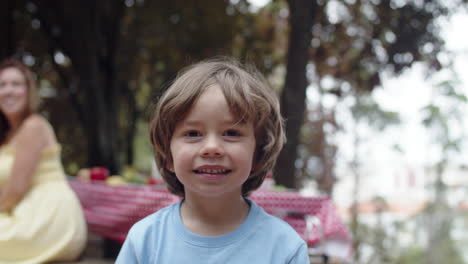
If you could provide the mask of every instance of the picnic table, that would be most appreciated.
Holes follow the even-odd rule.
[[[93,181],[89,182],[73,179],[68,182],[76,193],[82,205],[88,226],[90,231],[105,238],[120,242],[124,241],[131,226],[139,220],[171,204],[178,202],[180,198],[170,193],[167,189],[148,185],[134,185],[112,186],[102,181]],[[249,198],[269,213],[283,219],[293,227],[308,244],[311,249],[319,250],[324,254],[341,258],[349,258],[351,251],[351,235],[341,220],[333,203],[328,197],[305,197],[298,192],[288,191],[277,191],[257,190],[252,193]]]

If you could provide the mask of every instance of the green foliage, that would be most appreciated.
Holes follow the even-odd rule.
[[[317,16],[313,31],[311,59],[316,66],[317,72],[320,78],[329,75],[339,80],[348,81],[356,91],[363,92],[371,90],[380,84],[380,72],[387,70],[398,74],[417,61],[425,61],[434,69],[440,69],[440,64],[436,56],[443,48],[443,42],[438,34],[439,30],[434,22],[437,17],[447,14],[448,10],[442,1],[433,0],[427,1],[423,5],[413,1],[401,2],[397,4],[393,1],[385,1],[325,1],[321,7],[324,11]],[[340,93],[342,88],[338,85],[335,89]],[[431,49],[422,49],[426,44]]]
[[[399,114],[396,112],[383,110],[372,98],[371,96],[365,95],[361,95],[357,100],[356,104],[351,107],[351,109],[353,116],[357,122],[364,121],[373,127],[377,128],[378,130],[382,130],[389,125],[399,124],[400,122]]]
[[[456,87],[461,84],[460,83],[460,82],[456,80],[445,80],[436,85],[437,90],[439,91],[441,95],[453,98],[455,102],[463,103],[467,103],[468,101],[466,94],[465,94],[461,92],[457,91]]]
[[[44,111],[57,129],[59,140],[64,144],[64,161],[71,169],[84,166],[88,163],[89,148],[99,144],[86,144],[93,139],[106,139],[102,128],[113,127],[106,134],[117,134],[118,148],[106,156],[118,155],[121,163],[135,163],[133,155],[133,144],[138,122],[146,122],[149,108],[174,77],[180,68],[194,61],[215,55],[230,55],[253,62],[265,73],[271,73],[287,64],[287,53],[289,27],[288,2],[281,0],[272,1],[257,13],[250,13],[247,0],[233,1],[206,0],[202,4],[198,1],[70,1],[20,1],[14,3],[13,32],[17,32],[12,40],[16,55],[32,57],[35,61],[33,66],[40,78],[49,80],[52,88],[58,91],[55,97],[44,100]],[[398,5],[391,1],[323,1],[317,2],[317,8],[309,15],[313,16],[312,41],[308,53],[300,56],[308,57],[318,80],[331,75],[336,81],[337,86],[325,91],[339,97],[346,92],[343,83],[350,84],[354,96],[360,96],[360,91],[369,91],[380,84],[379,72],[389,69],[397,74],[416,61],[427,61],[436,69],[438,64],[437,55],[443,48],[434,19],[448,12],[441,1],[429,0],[424,7],[413,1]],[[338,129],[329,119],[324,122],[315,122],[320,128],[308,127],[303,141],[314,139],[318,149],[303,152],[317,154],[328,169],[332,166],[336,147],[328,143],[325,133],[331,133],[325,128],[332,126],[334,132]],[[379,128],[397,120],[395,113],[380,111],[375,104],[366,102],[355,112]],[[104,121],[87,122],[82,113],[92,105],[109,104],[116,107],[106,114],[118,121],[118,126],[104,125]],[[99,8],[96,34],[79,34],[92,26],[89,6]],[[95,84],[91,87],[79,87],[83,81],[88,81],[89,76],[106,77],[108,81]],[[88,69],[98,67],[98,71],[89,74]],[[93,91],[106,91],[93,97]],[[89,100],[100,97],[100,104]],[[97,63],[89,65],[85,57]],[[292,98],[292,103],[306,98]],[[91,129],[99,124],[101,129]],[[428,44],[432,49],[424,49]],[[59,54],[63,60],[56,59]],[[289,135],[291,141],[295,135]]]
[[[426,263],[446,263],[455,264],[464,263],[463,259],[455,243],[456,241],[452,238],[453,220],[454,212],[446,205],[438,201],[436,201],[430,205],[425,212],[426,221],[425,222],[426,226],[425,227],[429,235],[428,247],[426,249],[426,253],[425,257]]]
[[[396,243],[396,235],[389,232],[380,225],[375,226],[362,223],[359,223],[356,228],[357,232],[353,236],[353,240],[357,248],[355,248],[355,259],[357,263],[395,263],[395,259],[400,249],[398,244]],[[362,254],[364,251],[370,254],[365,262],[362,255]]]
[[[467,96],[463,92],[459,91],[460,85],[455,75],[454,79],[440,82],[433,87],[434,95],[433,102],[422,108],[422,112],[424,116],[422,122],[427,128],[432,130],[435,139],[441,147],[446,156],[451,151],[459,152],[463,139],[463,136],[453,133],[452,130],[457,130],[464,121],[464,110],[468,102]]]
[[[467,100],[466,95],[458,90],[460,87],[455,74],[452,80],[444,81],[439,83],[433,87],[433,92],[434,96],[432,102],[421,110],[424,115],[423,124],[431,131],[434,140],[433,144],[439,147],[440,151],[440,158],[428,166],[432,168],[434,178],[432,186],[434,193],[434,199],[425,211],[426,223],[425,229],[428,234],[428,241],[427,254],[425,259],[427,263],[463,263],[463,259],[452,237],[453,223],[453,219],[456,213],[448,204],[448,187],[444,180],[445,171],[451,159],[451,155],[458,153],[461,149],[461,145],[464,139],[462,134],[453,131],[463,131],[463,121]]]
[[[407,249],[397,258],[395,263],[398,264],[409,264],[420,263],[424,263],[425,251],[422,247],[418,246],[415,245]]]
[[[129,164],[141,170],[146,171],[150,174],[151,166],[154,161],[154,155],[148,131],[148,123],[140,120],[137,124],[137,132],[135,136],[133,144],[135,153],[134,164]]]
[[[414,62],[421,61],[426,62],[431,71],[440,69],[441,65],[437,56],[444,48],[444,44],[439,34],[439,28],[435,22],[438,17],[448,14],[449,10],[443,1],[431,0],[423,2],[409,1],[398,2],[386,0],[382,1],[326,1],[318,1],[314,11],[310,14],[314,21],[311,31],[312,39],[308,54],[302,54],[302,56],[309,56],[310,66],[307,77],[318,84],[310,87],[318,87],[322,90],[320,83],[323,79],[328,78],[333,80],[333,85],[324,89],[324,93],[336,95],[338,99],[349,96],[356,98],[366,97],[368,92],[381,84],[381,73],[385,71],[398,75],[411,66]],[[376,104],[364,98],[362,103],[357,103],[353,109],[355,118],[364,119],[372,126],[378,129],[382,129],[387,125],[397,123],[399,118],[396,113],[381,110]],[[317,153],[326,149],[333,149],[333,146],[327,147],[328,142],[327,135],[318,137],[305,137],[288,132],[289,142],[298,142],[297,137],[301,137],[301,144],[308,145],[308,141],[316,139],[321,143],[314,142],[318,147],[314,150],[302,152]],[[288,153],[280,156],[277,168],[295,168],[288,163],[296,163],[295,156],[302,151],[298,148],[288,148]],[[317,155],[322,161],[322,167],[327,168],[334,162],[334,155],[323,156]],[[289,87],[295,90],[296,97],[284,100],[297,102],[305,99],[299,91],[306,87]],[[327,121],[317,122],[313,121],[317,126],[309,130],[322,131]],[[295,116],[286,116],[286,132],[290,126],[294,125]],[[288,2],[299,6],[301,1]],[[305,164],[303,157],[299,157],[299,161]],[[325,182],[335,182],[332,178]],[[288,158],[283,158],[285,164],[281,164],[283,156]],[[298,71],[292,67],[290,71]]]
[[[148,120],[148,110],[170,81],[175,77],[175,73],[184,66],[198,60],[217,55],[232,55],[253,61],[265,72],[271,71],[281,58],[271,55],[274,49],[272,38],[281,34],[274,33],[274,24],[270,18],[270,11],[257,16],[248,11],[249,3],[244,0],[234,2],[211,0],[200,3],[196,1],[127,1],[122,14],[114,11],[123,5],[123,0],[108,5],[107,1],[71,1],[66,4],[54,0],[45,2],[39,1],[16,1],[7,12],[13,23],[5,26],[18,34],[11,35],[8,41],[15,47],[14,54],[32,61],[34,71],[38,73],[40,79],[49,79],[51,89],[57,91],[53,97],[44,99],[42,110],[56,128],[59,139],[63,144],[65,168],[72,174],[79,167],[87,167],[89,160],[89,146],[109,146],[108,142],[104,144],[88,144],[93,139],[109,138],[109,132],[91,127],[99,125],[108,129],[113,121],[103,120],[88,123],[84,113],[95,106],[98,110],[90,118],[96,118],[102,111],[102,104],[114,105],[118,111],[111,111],[103,115],[116,116],[119,125],[110,134],[116,134],[119,148],[115,150],[106,149],[106,156],[118,155],[120,164],[134,163],[133,145],[137,123]],[[83,81],[89,81],[89,69],[96,70],[94,77],[110,78],[111,82],[92,83],[96,88],[83,85]],[[88,15],[91,8],[100,22],[95,25]],[[86,62],[87,58],[98,60],[98,66]],[[86,35],[88,29],[99,32],[93,35]],[[77,40],[77,35],[87,40]],[[90,101],[99,98],[100,102]],[[63,58],[58,60],[57,53]],[[101,94],[112,94],[107,97]]]
[[[455,264],[464,263],[460,250],[464,247],[457,247],[458,241],[454,240],[450,235],[453,221],[450,221],[450,217],[442,218],[433,215],[432,213],[436,204],[432,204],[421,214],[402,221],[395,220],[392,224],[386,221],[384,226],[382,221],[378,220],[376,224],[371,225],[362,223],[358,223],[353,239],[358,247],[355,252],[358,263],[388,263],[405,264],[422,263],[433,264],[440,263]],[[417,233],[422,229],[427,230],[434,233],[435,240],[429,241],[433,246],[429,248],[414,236]],[[413,242],[402,243],[399,239],[403,236],[407,236],[413,234]],[[385,204],[385,200],[379,197],[375,197],[374,202]],[[361,254],[364,250],[368,255],[365,262]],[[378,218],[383,217],[379,214]],[[385,212],[384,208],[381,213]]]

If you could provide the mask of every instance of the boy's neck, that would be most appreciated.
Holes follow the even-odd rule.
[[[248,215],[249,209],[249,205],[242,196],[239,195],[238,197],[221,199],[217,198],[196,197],[192,196],[186,197],[182,204],[180,214],[185,227],[192,232],[200,235],[209,236],[219,236],[233,231],[241,225]]]

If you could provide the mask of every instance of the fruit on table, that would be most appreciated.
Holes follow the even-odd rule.
[[[109,171],[107,168],[103,167],[91,167],[89,170],[91,180],[104,181],[109,175]]]
[[[158,181],[156,179],[152,178],[148,178],[146,181],[146,184],[153,185],[159,184],[158,183]]]
[[[138,173],[136,169],[128,166],[123,169],[123,177],[126,182],[133,183],[142,184],[146,183],[144,178],[141,177]]]
[[[144,175],[140,174],[135,168],[128,166],[123,168],[122,175],[115,174],[109,177],[109,170],[104,167],[100,167],[84,168],[80,169],[77,175],[79,180],[86,181],[86,182],[93,181],[105,181],[108,185],[115,186],[119,186],[129,184],[146,184],[153,185],[158,184],[158,180],[152,178],[148,178]]]
[[[78,179],[84,181],[89,181],[90,179],[90,173],[89,168],[83,168],[79,170],[77,174]]]
[[[126,183],[125,179],[119,175],[112,175],[106,179],[106,183],[112,186],[116,186],[125,185]]]

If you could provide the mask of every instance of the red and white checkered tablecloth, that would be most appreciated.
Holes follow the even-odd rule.
[[[85,182],[77,180],[68,181],[81,202],[88,225],[90,231],[94,233],[113,240],[123,242],[131,226],[140,219],[180,200],[180,198],[170,193],[166,189],[156,188],[150,185],[128,186],[110,186],[103,182]],[[311,245],[323,240],[336,240],[346,243],[350,243],[350,235],[346,227],[338,216],[335,206],[328,197],[305,197],[296,192],[281,192],[258,190],[253,192],[250,198],[267,212],[283,219],[287,222]],[[305,216],[313,216],[320,221],[320,228],[315,227],[307,230]]]

